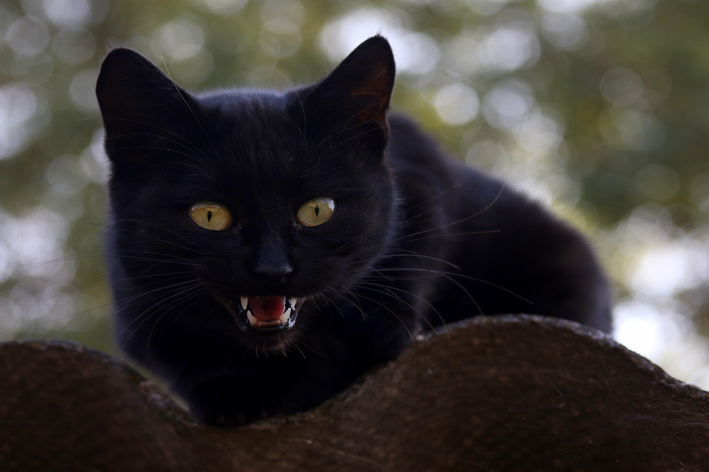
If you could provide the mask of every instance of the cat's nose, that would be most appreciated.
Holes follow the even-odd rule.
[[[273,281],[280,281],[292,273],[293,269],[291,265],[287,261],[283,260],[284,261],[258,261],[253,267],[253,271],[256,276]]]
[[[264,281],[273,282],[281,282],[294,271],[286,250],[286,243],[276,232],[272,232],[263,237],[257,250],[255,260],[252,261],[251,266],[254,276]]]

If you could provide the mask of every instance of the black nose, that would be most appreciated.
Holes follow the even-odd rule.
[[[251,266],[254,276],[264,281],[272,282],[276,283],[281,282],[293,272],[293,268],[290,261],[286,248],[286,242],[276,232],[272,232],[263,237],[258,247],[253,261]]]
[[[293,269],[287,261],[283,260],[259,260],[253,267],[253,271],[256,276],[273,281],[280,281],[292,273]]]

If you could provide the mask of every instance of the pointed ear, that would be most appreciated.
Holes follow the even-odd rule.
[[[381,128],[385,140],[388,135],[386,116],[394,84],[395,74],[395,65],[392,50],[387,40],[380,36],[375,36],[363,42],[324,79],[316,84],[305,100],[306,113],[330,120],[338,124],[348,122],[353,125],[370,124]]]
[[[106,133],[106,152],[113,161],[121,149],[139,147],[160,138],[179,139],[181,132],[179,123],[194,124],[197,102],[186,92],[180,88],[158,68],[137,52],[119,47],[110,52],[103,62],[97,82],[96,91]]]

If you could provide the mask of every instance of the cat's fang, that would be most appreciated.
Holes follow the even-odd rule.
[[[247,317],[248,321],[251,326],[254,326],[258,324],[258,321],[256,317],[249,311],[247,311]]]
[[[279,322],[282,324],[286,324],[289,320],[291,315],[291,309],[289,308],[287,308],[284,312],[279,318]]]
[[[297,300],[296,298],[290,298],[289,300],[290,306],[294,309],[295,309]]]
[[[241,296],[243,297],[240,297],[241,308],[244,310],[246,310],[248,306],[248,297],[247,297]]]

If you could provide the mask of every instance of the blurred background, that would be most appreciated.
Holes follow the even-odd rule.
[[[76,340],[113,353],[108,286],[102,252],[102,230],[106,217],[106,163],[94,86],[101,60],[112,45],[134,47],[169,72],[177,83],[191,90],[237,85],[283,88],[317,79],[364,39],[379,32],[391,40],[399,72],[393,107],[416,116],[450,154],[506,179],[577,226],[591,238],[615,284],[615,339],[659,364],[673,376],[709,389],[709,26],[709,1],[700,0],[403,0],[350,2],[343,0],[0,0],[0,340],[50,337]]]

